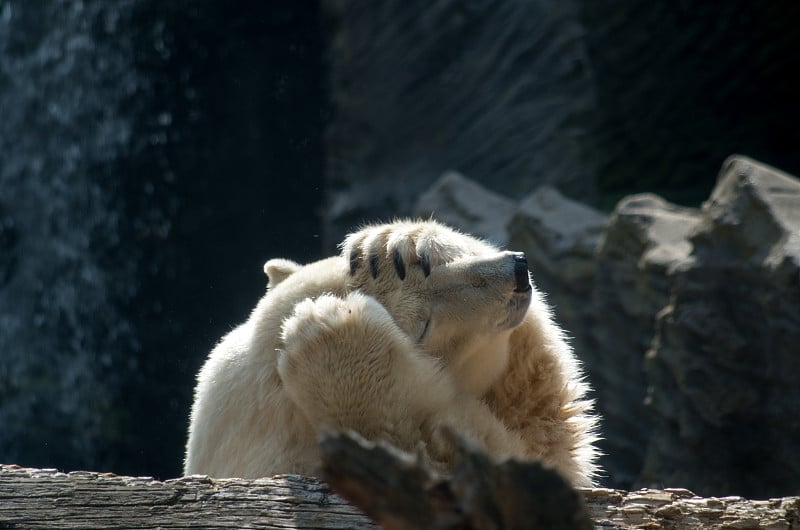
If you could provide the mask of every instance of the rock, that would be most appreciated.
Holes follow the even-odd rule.
[[[553,187],[541,186],[518,202],[495,193],[457,172],[451,171],[446,173],[420,197],[414,210],[415,214],[423,217],[432,216],[459,229],[486,239],[504,247],[525,252],[533,272],[534,280],[555,307],[557,318],[570,329],[584,327],[578,321],[585,316],[588,306],[576,302],[586,298],[591,291],[594,267],[594,255],[608,221],[606,216],[590,207],[565,197]]]
[[[15,247],[18,240],[18,235],[13,218],[6,214],[2,204],[0,204],[0,289],[10,280],[15,271],[15,265],[17,261]]]
[[[630,0],[582,0],[580,9],[587,55],[592,74],[595,101],[590,132],[598,169],[596,187],[601,193],[612,191],[625,195],[642,191],[656,192],[673,202],[697,206],[708,197],[721,161],[736,147],[798,174],[800,165],[796,146],[800,144],[800,129],[791,125],[800,119],[800,107],[795,96],[800,90],[800,76],[787,79],[785,73],[800,71],[800,35],[790,29],[799,21],[800,7],[794,0],[777,0],[766,5],[747,2],[710,3],[695,1],[684,4]]]
[[[796,374],[800,373],[800,244],[800,182],[783,173],[740,156],[727,160],[711,198],[701,208],[702,218],[690,237],[695,252],[669,272],[672,285],[669,303],[659,312],[655,337],[647,362],[650,400],[654,421],[641,481],[684,486],[703,493],[761,496],[800,491],[800,414],[800,385]]]
[[[796,353],[800,338],[800,243],[800,184],[791,177],[744,158],[733,158],[725,165],[714,193],[701,210],[676,206],[652,194],[634,195],[620,201],[598,246],[594,229],[587,230],[585,239],[567,236],[573,226],[603,228],[598,216],[570,212],[560,216],[548,211],[543,200],[551,191],[538,190],[539,201],[524,200],[511,224],[511,246],[528,252],[534,276],[555,307],[556,314],[571,334],[577,351],[585,363],[603,421],[601,445],[608,486],[631,488],[634,484],[688,487],[704,494],[735,494],[761,497],[799,490],[797,457],[800,422],[792,411],[800,407],[800,393],[792,375],[800,366]],[[575,219],[592,220],[586,224],[569,222]]]
[[[765,268],[771,271],[788,267],[783,273],[791,275],[796,269],[800,252],[800,230],[800,188],[796,178],[780,171],[743,157],[730,157],[723,166],[718,183],[710,198],[703,206],[703,221],[692,238],[698,259],[705,261],[744,264]]]
[[[606,216],[590,207],[565,197],[552,187],[542,186],[524,198],[519,204],[509,224],[509,248],[524,251],[527,255],[535,283],[546,295],[549,303],[553,306],[558,319],[571,335],[585,326],[582,322],[589,308],[586,302],[591,293],[594,270],[594,255],[604,233],[608,220]],[[583,347],[582,337],[576,339],[576,348],[579,352]]]
[[[587,63],[578,0],[568,0],[557,5],[542,1],[511,0],[500,4],[451,0],[436,2],[398,0],[364,3],[342,0],[325,0],[323,4],[329,24],[332,121],[327,130],[325,245],[331,249],[354,224],[391,214],[408,215],[418,195],[450,168],[456,168],[490,190],[518,198],[540,184],[550,184],[577,198],[594,199],[595,158],[589,147],[585,124],[589,121],[593,98],[590,67]]]
[[[586,318],[572,332],[576,334],[576,342],[583,345],[578,351],[585,362],[596,393],[598,410],[603,418],[601,448],[605,452],[600,462],[608,474],[606,483],[611,486],[630,488],[638,479],[650,430],[650,415],[644,405],[647,385],[643,368],[645,354],[651,343],[655,327],[655,315],[668,303],[671,287],[668,270],[689,257],[692,247],[687,237],[700,219],[698,210],[679,207],[651,194],[629,196],[620,202],[612,215],[594,262],[594,275],[591,293],[583,296],[592,301],[584,311]],[[582,306],[582,299],[574,299],[573,305]]]
[[[546,274],[557,276],[567,285],[580,283],[592,273],[591,261],[608,223],[608,217],[584,204],[567,198],[554,188],[547,186],[541,186],[521,201],[512,219],[510,229],[512,238],[527,249],[530,259],[541,267]],[[524,237],[530,237],[531,241],[525,241]]]
[[[798,6],[794,0],[776,0],[765,5],[748,2],[684,3],[597,0],[480,2],[399,0],[365,3],[348,0],[324,0],[322,4],[327,14],[332,118],[327,134],[325,245],[331,250],[348,228],[365,220],[410,213],[415,198],[447,169],[457,168],[491,190],[516,198],[541,184],[553,186],[569,197],[610,209],[622,195],[654,190],[675,203],[698,204],[709,195],[719,162],[737,145],[790,171],[800,172],[800,129],[789,125],[800,119],[796,96],[800,89],[797,78],[784,74],[800,70],[800,35],[794,30]]]
[[[135,68],[131,36],[117,31],[132,19],[131,3],[80,2],[59,4],[9,1],[0,7],[0,129],[0,360],[0,461],[62,466],[104,466],[106,447],[119,416],[110,410],[120,385],[135,362],[136,336],[123,306],[130,301],[137,268],[137,257],[115,255],[124,215],[111,190],[120,182],[109,170],[111,162],[127,156],[133,128],[133,116],[119,111],[132,94],[143,88]]]
[[[431,217],[503,247],[508,241],[507,227],[516,206],[515,202],[501,195],[494,193],[455,171],[447,171],[428,190],[421,195],[414,208],[414,215],[424,218]]]

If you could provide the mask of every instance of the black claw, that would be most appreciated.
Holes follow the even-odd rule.
[[[377,255],[373,255],[369,256],[369,263],[371,274],[373,278],[377,278],[379,270],[378,265],[378,259]]]
[[[420,257],[420,263],[422,267],[425,277],[427,277],[430,275],[431,269],[429,258],[428,254],[422,254]]]
[[[357,270],[359,260],[359,256],[356,252],[352,252],[349,257],[349,272],[351,276],[354,276]]]
[[[393,254],[393,260],[395,269],[400,279],[404,281],[406,274],[405,265],[401,256],[400,255],[399,251],[395,250]]]

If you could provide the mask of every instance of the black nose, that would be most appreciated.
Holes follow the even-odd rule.
[[[524,254],[520,252],[514,254],[514,273],[516,285],[514,292],[528,292],[531,288],[529,276],[529,272],[527,260]]]

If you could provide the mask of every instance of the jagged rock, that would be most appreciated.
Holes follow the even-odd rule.
[[[655,416],[642,480],[688,487],[704,493],[762,496],[800,492],[800,385],[796,374],[800,373],[800,181],[774,169],[737,156],[725,164],[713,194],[701,209],[702,219],[690,237],[695,252],[671,271],[672,290],[669,303],[658,315],[657,330],[647,364],[651,404]]]
[[[731,159],[723,169],[717,188],[702,209],[680,207],[649,193],[622,199],[607,224],[604,216],[560,196],[553,189],[541,188],[521,202],[509,224],[509,247],[527,252],[536,282],[543,288],[587,368],[601,414],[606,484],[629,489],[633,484],[687,486],[706,494],[743,494],[760,497],[798,491],[800,422],[792,411],[800,407],[800,393],[793,377],[800,365],[796,352],[800,339],[800,271],[800,189],[796,179],[741,157]],[[465,215],[462,228],[473,229]]]
[[[612,218],[605,238],[597,253],[590,326],[573,330],[589,346],[580,352],[586,361],[603,421],[603,461],[610,485],[630,487],[635,484],[687,487],[704,494],[739,494],[761,497],[798,491],[798,417],[790,411],[800,406],[800,394],[790,375],[798,369],[797,346],[800,342],[800,302],[797,235],[800,231],[800,184],[795,179],[741,157],[727,161],[711,199],[699,210],[676,207],[653,195],[632,196],[620,202]]]
[[[584,308],[585,319],[571,330],[582,347],[577,351],[585,362],[596,393],[598,410],[603,418],[601,447],[605,453],[601,463],[608,473],[607,485],[629,488],[637,481],[642,468],[643,456],[650,432],[650,414],[645,410],[646,382],[643,366],[645,354],[651,343],[655,327],[655,316],[668,302],[671,288],[668,270],[689,257],[692,247],[687,237],[699,220],[697,209],[679,207],[651,194],[629,196],[620,202],[611,217],[608,228],[596,255],[592,290],[583,299],[575,298],[573,304]]]
[[[508,235],[507,226],[514,212],[515,202],[499,194],[493,192],[455,171],[449,171],[444,174],[425,192],[419,198],[414,208],[414,215],[424,218],[432,217],[451,226],[458,227],[471,234],[485,239],[497,245],[503,246],[507,243]]]
[[[566,197],[550,186],[541,186],[518,202],[495,193],[459,173],[452,171],[446,173],[419,198],[414,213],[424,217],[431,215],[466,232],[477,235],[510,249],[524,251],[533,271],[534,280],[555,307],[557,317],[569,330],[585,328],[582,322],[590,308],[587,304],[577,302],[586,300],[591,292],[594,267],[594,255],[608,222],[608,217],[590,207]]]
[[[586,302],[591,292],[594,269],[594,255],[604,233],[608,220],[607,216],[588,206],[565,197],[552,187],[542,186],[525,197],[518,205],[509,225],[509,248],[526,252],[535,283],[547,296],[548,302],[553,305],[558,319],[571,335],[584,327],[583,321],[589,308]],[[576,348],[579,352],[584,349],[583,335],[576,337]]]
[[[689,487],[705,494],[739,494],[764,496],[797,491],[799,422],[790,411],[800,407],[800,395],[790,374],[796,373],[800,303],[798,261],[800,230],[800,194],[796,180],[746,159],[734,158],[726,165],[711,199],[700,210],[679,207],[651,194],[630,196],[619,203],[593,259],[583,251],[552,245],[542,236],[544,223],[511,222],[511,246],[526,251],[534,264],[534,276],[554,303],[556,314],[573,336],[576,349],[587,367],[603,420],[602,463],[608,474],[606,483],[616,487],[649,484]],[[583,275],[573,275],[564,263],[569,259],[584,260]],[[645,373],[645,355],[652,346],[648,367]]]
[[[510,230],[512,237],[518,236],[521,243],[526,236],[531,241],[524,241],[529,251],[529,257],[550,275],[556,275],[565,283],[570,284],[581,283],[591,275],[591,262],[608,222],[607,216],[584,204],[565,197],[554,188],[542,185],[520,202],[511,222]]]
[[[645,406],[648,383],[643,360],[656,332],[656,315],[662,323],[672,322],[673,309],[662,312],[674,295],[680,308],[689,282],[706,318],[698,318],[706,341],[713,341],[720,358],[747,345],[765,353],[777,340],[764,332],[796,321],[797,305],[791,280],[797,281],[796,263],[798,200],[791,177],[765,177],[771,173],[740,159],[729,164],[737,178],[724,177],[701,215],[699,210],[679,207],[650,194],[633,196],[619,202],[595,258],[590,251],[603,217],[593,213],[553,215],[543,198],[555,196],[551,190],[540,190],[522,203],[510,226],[510,247],[526,250],[533,265],[535,279],[549,296],[561,321],[575,338],[576,348],[587,365],[604,421],[602,446],[608,452],[603,461],[610,485],[630,487],[634,482],[687,485],[706,493],[776,494],[792,483],[784,477],[795,472],[794,467],[770,468],[772,489],[758,489],[771,481],[760,480],[756,489],[747,489],[743,469],[737,473],[734,455],[723,458],[727,472],[695,473],[696,465],[684,461],[680,467],[664,455],[680,455],[676,446],[686,446],[680,435],[669,445],[654,428],[651,412]],[[698,389],[683,399],[683,408],[701,407],[714,425],[720,423],[719,415],[740,414],[724,394],[739,394],[733,403],[750,403],[747,415],[754,417],[763,405],[768,412],[764,421],[781,426],[770,435],[779,447],[788,447],[782,459],[790,459],[795,445],[780,440],[780,433],[793,433],[797,425],[777,398],[760,398],[759,382],[777,368],[746,369],[747,379],[735,383],[736,393],[727,385],[712,393],[712,376],[698,381],[705,406],[698,402]],[[680,410],[675,385],[664,378],[663,370],[651,374],[651,398],[671,422],[690,422],[684,428],[708,440],[699,415]],[[741,336],[743,328],[732,317],[712,318],[706,313],[717,303],[716,313],[730,305],[740,312],[757,310],[760,319],[750,319],[753,337]],[[779,373],[792,373],[795,335],[788,330],[781,330],[786,339],[777,341],[770,351],[784,345],[786,353],[777,352]],[[589,228],[583,247],[566,235],[573,219],[589,219],[582,227]],[[714,443],[708,442],[704,463],[719,461],[722,452],[711,449],[731,435],[729,427]],[[737,434],[743,445],[732,453],[760,454],[754,444],[759,437]],[[765,285],[765,274],[757,267],[767,267],[785,283]],[[686,369],[672,352],[671,372],[680,374]],[[779,394],[795,404],[795,394],[788,388]],[[641,474],[648,442],[651,446],[645,475]],[[789,382],[777,379],[769,396]],[[750,431],[765,432],[761,425],[750,423]],[[746,300],[745,304],[731,304],[731,298]],[[583,264],[578,267],[566,266],[570,261]],[[526,222],[523,212],[533,214]],[[719,299],[718,292],[729,293]]]

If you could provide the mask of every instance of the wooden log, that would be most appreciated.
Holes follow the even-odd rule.
[[[0,464],[0,529],[113,529],[200,528],[307,529],[377,529],[376,525],[360,512],[343,501],[318,480],[294,475],[287,475],[255,480],[228,479],[220,480],[197,476],[164,481],[158,481],[148,477],[125,477],[107,473],[83,472],[61,473],[51,469],[32,469]]]
[[[61,473],[56,471],[0,465],[0,529],[237,528],[277,529],[378,529],[363,513],[345,502],[317,479],[292,475],[253,480],[231,479],[221,480],[198,476],[162,481],[146,477],[124,477],[106,473],[86,472]],[[506,501],[495,495],[488,507],[470,500],[470,492],[481,491],[480,480],[493,485],[497,492],[507,491],[508,485],[498,485],[496,477],[512,476],[520,470],[476,477],[467,470],[448,479],[434,477],[417,458],[401,455],[381,447],[341,437],[323,439],[323,453],[339,459],[347,468],[345,450],[356,456],[363,473],[355,476],[345,474],[335,477],[337,466],[326,460],[326,473],[342,492],[342,481],[349,480],[350,489],[366,491],[360,484],[371,472],[375,496],[384,499],[387,511],[399,496],[398,490],[408,489],[404,511],[394,511],[397,521],[383,520],[387,528],[492,528],[492,507]],[[605,489],[579,490],[596,529],[668,528],[678,530],[699,529],[800,530],[800,496],[757,501],[737,497],[701,498],[684,489],[626,491]],[[528,502],[532,507],[543,502],[527,495],[538,490],[534,483],[508,503]],[[426,487],[413,493],[414,480]],[[438,514],[439,519],[423,519],[425,514]],[[489,514],[489,519],[477,519],[475,514]],[[362,450],[379,456],[364,457]],[[533,519],[527,527],[536,528]],[[482,474],[487,470],[475,467]]]
[[[556,529],[584,529],[589,518],[598,529],[650,529],[699,530],[703,529],[800,530],[800,497],[788,497],[757,501],[737,497],[701,498],[686,489],[673,488],[662,490],[644,489],[632,492],[600,488],[579,489],[583,502],[573,498],[571,488],[553,472],[536,463],[491,463],[484,454],[467,442],[450,434],[461,455],[452,476],[445,479],[438,477],[421,460],[382,444],[374,444],[352,435],[336,434],[322,437],[323,473],[332,488],[390,530],[402,530],[422,527],[432,529],[454,528],[479,530],[501,528]]]
[[[495,463],[474,443],[447,432],[460,454],[452,474],[445,477],[434,471],[420,456],[414,457],[385,444],[375,444],[351,433],[322,436],[323,474],[332,489],[361,509],[387,530],[412,530],[418,528],[433,530],[465,529],[478,530],[508,529],[549,530],[591,530],[592,524],[581,495],[554,471],[536,462],[513,462]]]

